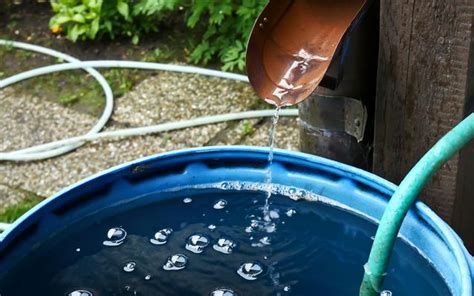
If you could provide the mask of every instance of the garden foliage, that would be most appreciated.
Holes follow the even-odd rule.
[[[148,32],[157,32],[161,24],[166,22],[172,17],[183,15],[180,11],[185,12],[182,20],[196,39],[195,46],[189,56],[189,60],[194,63],[207,63],[216,58],[223,63],[223,70],[244,70],[245,46],[255,19],[269,0],[51,0],[51,4],[55,14],[49,23],[53,32],[58,33],[64,30],[68,38],[73,41],[102,38],[129,37],[134,44],[139,43],[139,38]]]

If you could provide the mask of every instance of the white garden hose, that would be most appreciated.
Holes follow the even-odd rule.
[[[102,115],[94,127],[84,135],[52,142],[14,151],[0,153],[0,160],[17,161],[29,161],[49,158],[66,153],[80,146],[86,142],[103,138],[133,136],[167,131],[226,121],[273,116],[274,110],[265,110],[244,112],[202,117],[194,119],[145,127],[135,128],[99,133],[110,117],[113,107],[113,95],[110,86],[102,75],[92,68],[127,68],[170,71],[205,75],[209,76],[248,82],[248,78],[243,75],[189,66],[142,62],[130,61],[90,61],[82,62],[68,55],[43,47],[20,42],[9,41],[0,39],[0,45],[4,45],[42,53],[70,62],[68,63],[60,64],[37,68],[0,80],[0,89],[23,80],[50,73],[74,69],[83,69],[91,74],[101,85],[104,90],[106,98],[106,106]],[[294,109],[280,111],[282,116],[298,116],[298,111]]]
[[[82,68],[87,72],[93,76],[99,83],[104,90],[106,102],[104,110],[97,123],[93,126],[87,134],[94,134],[100,131],[105,125],[111,116],[113,109],[113,95],[111,87],[103,76],[97,71],[91,68]],[[80,60],[66,54],[47,48],[26,43],[0,39],[0,45],[8,46],[36,52],[51,56],[60,59],[70,62],[80,62]],[[42,159],[57,156],[73,150],[80,146],[82,144],[76,144],[74,145],[64,146],[53,149],[41,154],[38,154],[36,159]],[[20,155],[28,153],[26,151],[19,150],[14,152]],[[1,160],[10,160],[8,159],[0,159]]]

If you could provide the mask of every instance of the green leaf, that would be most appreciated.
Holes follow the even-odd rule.
[[[72,18],[73,21],[80,23],[84,23],[85,21],[85,19],[83,15],[79,14],[75,14]]]
[[[129,15],[129,7],[127,3],[123,2],[118,2],[117,5],[117,9],[121,15],[127,19],[128,19]]]
[[[112,32],[112,22],[108,20],[104,22],[104,27],[110,32]]]
[[[56,25],[61,25],[72,20],[71,19],[69,16],[62,15],[58,15],[54,17],[53,16],[52,23]]]
[[[77,25],[73,25],[69,31],[68,29],[68,37],[71,41],[76,42],[79,36],[79,26]]]
[[[94,39],[99,30],[100,19],[99,18],[95,18],[91,24],[91,26],[89,32],[89,37],[92,39]]]
[[[138,35],[134,35],[132,38],[132,42],[135,46],[136,45],[139,43],[139,36]]]

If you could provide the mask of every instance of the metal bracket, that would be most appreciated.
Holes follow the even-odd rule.
[[[300,108],[305,109],[305,112],[300,112],[301,119],[305,124],[317,129],[331,131],[343,131],[356,138],[358,142],[363,141],[365,129],[367,122],[367,112],[366,108],[361,101],[352,98],[340,96],[331,96],[318,94],[314,94],[300,104]]]

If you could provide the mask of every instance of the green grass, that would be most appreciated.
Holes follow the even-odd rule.
[[[30,194],[26,199],[22,201],[15,205],[8,207],[1,212],[0,213],[0,222],[8,223],[12,223],[13,222],[41,201],[43,200],[43,198]]]

